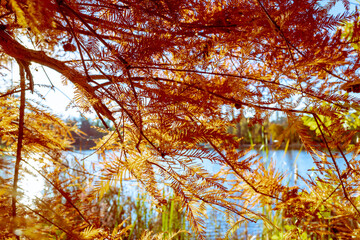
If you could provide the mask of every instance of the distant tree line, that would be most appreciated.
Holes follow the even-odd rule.
[[[78,133],[72,132],[72,136],[74,140],[72,146],[76,149],[86,150],[90,149],[96,145],[96,140],[102,138],[105,134],[99,130],[104,127],[103,126],[101,122],[99,120],[95,120],[90,118],[81,117],[79,118],[72,118],[67,120],[68,123],[72,125],[76,124],[79,129],[82,133]]]
[[[300,147],[301,143],[302,145],[299,135],[291,123],[289,123],[285,117],[278,117],[269,121],[265,121],[261,123],[251,124],[251,118],[242,117],[237,123],[229,127],[229,133],[234,134],[238,138],[242,138],[241,145],[254,145],[252,144],[260,145],[264,144],[267,145],[272,145],[276,147],[283,147],[288,144],[294,148]],[[312,139],[316,142],[320,142],[322,141],[320,137],[316,135],[309,127],[308,132]],[[360,138],[360,134],[358,133],[353,135],[351,142],[353,144],[358,142]],[[350,126],[350,130],[354,127]]]
[[[241,144],[245,146],[254,144],[259,145],[265,144],[266,145],[271,145],[277,147],[283,147],[288,144],[295,148],[300,146],[301,142],[298,134],[285,117],[281,117],[260,123],[255,124],[251,124],[251,119],[243,116],[236,124],[229,126],[228,131],[237,137],[242,139]],[[96,141],[106,135],[101,131],[104,127],[100,120],[82,117],[79,118],[68,119],[67,122],[72,125],[76,124],[82,133],[79,134],[72,131],[72,136],[74,140],[72,146],[76,149],[86,150],[96,146]],[[322,140],[311,131],[309,131],[313,140],[320,142]],[[357,134],[352,137],[352,143],[356,143],[360,136]]]

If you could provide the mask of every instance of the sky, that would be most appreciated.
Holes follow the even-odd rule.
[[[59,116],[64,119],[71,117],[80,117],[80,110],[74,107],[74,104],[71,104],[71,100],[74,95],[74,91],[72,83],[68,81],[68,85],[64,85],[60,74],[55,71],[45,67],[42,67],[36,64],[32,64],[33,73],[35,82],[37,84],[36,90],[43,95],[45,99],[42,99],[35,95],[37,94],[32,95],[29,91],[27,97],[35,99],[42,104],[46,105],[50,108],[53,113]],[[345,10],[341,3],[339,3],[332,9],[331,13],[336,14],[342,13]],[[12,76],[14,81],[18,81],[19,78],[17,65],[13,63],[12,68]],[[356,5],[360,5],[356,1],[352,1],[351,8],[353,11]],[[39,85],[44,85],[53,86],[53,88],[48,88]],[[84,115],[90,117],[95,117],[95,115]]]
[[[74,104],[71,105],[74,94],[74,85],[69,81],[67,81],[67,85],[65,85],[60,73],[48,68],[35,65],[38,70],[36,76],[35,82],[38,84],[45,84],[53,88],[38,88],[39,92],[43,95],[45,99],[40,99],[39,101],[44,104],[48,106],[52,111],[54,113],[63,118],[75,116],[79,117],[80,110],[74,107]]]
[[[62,75],[57,72],[49,68],[40,66],[40,65],[33,63],[30,65],[33,76],[35,85],[35,90],[34,94],[29,91],[26,92],[26,98],[32,100],[36,101],[43,105],[47,106],[51,112],[64,119],[76,116],[77,117],[81,116],[79,115],[80,110],[74,108],[74,104],[71,104],[74,94],[74,90],[73,85],[69,80],[66,86],[61,76]],[[12,63],[7,66],[10,72],[8,77],[13,79],[14,83],[19,82],[19,71],[17,63]],[[10,81],[8,81],[2,85],[4,86],[0,86],[0,90],[12,84]]]

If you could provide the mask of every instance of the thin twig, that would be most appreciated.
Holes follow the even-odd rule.
[[[282,31],[280,27],[276,22],[270,15],[263,5],[260,1],[261,0],[255,0],[257,1],[269,20],[280,34],[280,35],[284,40],[290,53],[292,60],[295,66],[295,60],[292,53],[290,49],[290,47],[293,49],[303,57],[306,59],[308,59],[298,48],[293,45],[285,35],[283,31]],[[337,75],[331,71],[323,67],[320,68],[332,76],[342,80],[346,82],[349,82],[349,80],[343,78]]]
[[[129,68],[136,69],[152,69],[169,71],[180,72],[193,73],[211,75],[215,76],[228,77],[243,79],[247,80],[251,80],[263,83],[264,84],[275,85],[291,90],[297,91],[317,99],[325,101],[335,105],[343,109],[347,109],[347,108],[337,103],[327,99],[320,97],[313,93],[301,89],[286,85],[280,83],[275,81],[270,81],[261,79],[251,76],[247,76],[237,75],[225,73],[212,72],[196,70],[186,69],[180,69],[164,67],[150,66],[132,66]],[[187,84],[187,83],[174,80],[170,79],[160,78],[152,78],[155,80],[169,81],[176,82],[180,84],[188,85]],[[138,77],[132,79],[136,80],[141,80],[144,78]],[[97,75],[95,77],[99,79]]]
[[[22,158],[21,159],[22,146],[24,134],[24,127],[25,105],[25,72],[24,67],[21,61],[18,61],[19,66],[20,70],[20,83],[21,91],[20,100],[19,119],[17,149],[16,154],[16,158],[14,174],[13,188],[12,199],[12,217],[15,218],[17,214],[16,203],[16,198],[18,185],[19,173],[20,165]],[[16,236],[17,239],[20,239],[20,236]]]
[[[83,220],[89,225],[92,225],[89,221],[81,212],[78,207],[76,207],[71,198],[69,193],[66,192],[55,184],[55,183],[48,178],[37,169],[34,167],[29,163],[25,160],[22,160],[27,164],[34,170],[42,177],[54,187],[67,201],[78,213]]]
[[[340,170],[336,161],[328,144],[324,134],[319,123],[320,122],[322,122],[320,118],[319,118],[317,114],[313,113],[314,118],[318,128],[320,132],[327,149],[328,149],[329,153],[335,167],[339,180],[340,183],[344,194],[344,196],[350,203],[358,214],[359,215],[360,215],[360,211],[358,209],[351,199],[350,199],[344,184],[344,181],[342,180],[342,176],[340,172]]]
[[[69,236],[73,238],[74,238],[74,235],[70,232],[66,230],[46,217],[40,213],[32,209],[28,206],[21,204],[21,205],[29,210],[35,214],[42,218],[46,221],[58,228],[60,230],[64,232]]]

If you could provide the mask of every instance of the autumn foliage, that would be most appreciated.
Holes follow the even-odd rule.
[[[0,49],[1,73],[6,75],[9,61],[16,62],[20,69],[18,79],[11,88],[1,89],[0,99],[1,111],[0,129],[2,157],[13,155],[14,163],[8,166],[8,178],[1,178],[0,199],[0,231],[2,238],[46,239],[126,239],[129,229],[125,223],[105,228],[102,215],[95,211],[104,195],[125,176],[136,178],[153,198],[153,203],[160,208],[168,204],[168,196],[163,195],[163,189],[170,187],[178,200],[193,231],[198,239],[205,239],[204,215],[208,206],[224,212],[234,228],[244,221],[263,221],[279,229],[268,216],[259,211],[259,206],[271,206],[273,211],[281,211],[287,227],[281,234],[289,239],[330,237],[347,239],[358,236],[360,219],[358,190],[360,165],[355,157],[359,150],[358,145],[350,144],[352,137],[357,131],[359,100],[347,92],[359,90],[358,12],[345,11],[341,16],[328,13],[338,1],[295,0],[226,0],[222,1],[174,0],[128,0],[122,1],[100,0],[2,0],[0,7]],[[76,89],[74,102],[82,111],[95,113],[104,126],[104,135],[95,148],[101,156],[101,169],[97,178],[88,173],[79,160],[70,166],[63,155],[72,141],[70,132],[76,130],[59,119],[38,103],[27,100],[26,96],[37,93],[39,87],[33,67],[39,65],[50,68],[62,74],[64,83],[72,83]],[[266,167],[260,156],[248,155],[249,149],[238,150],[244,141],[229,131],[229,127],[239,123],[245,115],[250,117],[249,126],[266,122],[276,111],[287,117],[289,128],[283,132],[295,131],[317,165],[316,178],[300,177],[308,187],[288,186],[281,180],[285,177],[272,166]],[[18,203],[22,191],[16,184],[30,158],[39,163],[36,172],[45,178],[48,185],[46,194],[33,205],[29,206]],[[204,164],[209,162],[223,166],[222,170],[216,173],[205,171]],[[339,1],[349,11],[349,1]],[[345,163],[345,168],[340,168],[339,159]],[[315,134],[321,141],[312,141]]]

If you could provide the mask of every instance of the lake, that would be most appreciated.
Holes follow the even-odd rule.
[[[287,178],[285,184],[294,185],[295,183],[301,188],[306,188],[306,185],[299,179],[295,176],[298,174],[306,178],[315,174],[311,169],[316,167],[311,156],[307,152],[299,150],[269,150],[267,154],[265,151],[257,151],[253,150],[248,154],[254,154],[258,153],[262,156],[264,161],[269,161],[271,158],[276,164],[276,169],[287,174]],[[206,225],[208,234],[208,239],[214,239],[223,236],[224,232],[228,227],[227,223],[224,220],[224,215],[219,214],[209,210],[208,214],[210,219],[206,221]],[[246,231],[247,234],[252,236],[260,234],[262,230],[261,223],[249,223],[246,227],[242,226],[238,231],[242,234]],[[124,181],[121,194],[124,196],[129,196],[135,200],[138,191],[137,191],[133,181],[129,182]],[[24,180],[31,178],[31,181],[24,181],[27,182],[37,182],[37,188],[29,188],[24,185],[25,189],[36,189],[35,192],[26,192],[30,196],[28,200],[32,198],[39,197],[39,192],[41,189],[41,178],[34,179],[33,175],[28,177],[30,178],[25,177]],[[96,164],[99,160],[96,154],[89,157],[85,160],[86,164],[85,165],[89,169],[93,168],[92,163],[95,163],[95,172],[100,167]],[[94,152],[88,149],[87,151],[71,153],[79,159],[84,158]],[[221,166],[208,163],[205,166],[208,171],[215,171],[219,170]],[[345,164],[339,160],[339,164],[342,169],[345,169]],[[69,159],[71,159],[71,155],[68,155]]]

